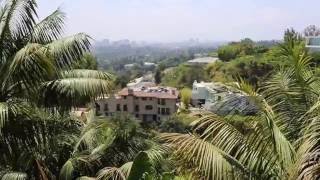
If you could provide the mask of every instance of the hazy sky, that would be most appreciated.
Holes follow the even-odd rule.
[[[286,27],[293,27],[301,32],[308,24],[320,25],[320,15],[319,10],[320,4],[320,0],[39,0],[40,17],[47,15],[58,7],[67,13],[67,23],[66,30],[67,34],[78,32],[85,32],[97,39],[101,39],[108,38],[114,40],[125,39],[151,41],[161,41],[166,42],[187,40],[191,38],[197,38],[201,40],[237,40],[245,37],[249,37],[255,40],[268,39],[280,39]]]

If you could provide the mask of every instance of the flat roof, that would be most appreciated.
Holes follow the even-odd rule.
[[[198,58],[191,60],[188,61],[188,63],[211,63],[215,62],[219,60],[219,58],[215,57],[201,57],[203,58]]]
[[[165,87],[158,86],[154,87],[148,87],[130,88],[125,88],[118,92],[118,95],[121,96],[128,96],[129,94],[129,90],[132,90],[133,94],[131,95],[138,97],[150,97],[166,99],[177,99],[179,94],[178,90],[175,88],[169,87]]]
[[[310,47],[320,47],[320,36],[318,37],[307,37],[307,46]]]

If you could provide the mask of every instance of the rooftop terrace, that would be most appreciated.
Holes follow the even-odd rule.
[[[129,88],[125,88],[121,90],[118,94],[120,96],[125,96],[132,95],[136,97],[150,97],[166,99],[177,99],[179,94],[177,89],[176,88],[168,87],[154,86],[156,87],[145,87]]]

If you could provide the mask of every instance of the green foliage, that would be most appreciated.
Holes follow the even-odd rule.
[[[219,59],[223,61],[229,61],[236,58],[240,53],[241,51],[239,47],[232,45],[227,45],[229,46],[224,46],[219,48],[217,52],[218,54]]]
[[[85,34],[81,33],[61,39],[65,15],[59,9],[37,24],[36,3],[32,0],[9,0],[1,3],[0,18],[0,130],[0,179],[77,179],[91,179],[95,176],[99,179],[161,179],[319,179],[319,155],[320,133],[319,108],[320,84],[317,69],[313,68],[317,61],[317,55],[310,56],[305,49],[302,36],[292,29],[286,31],[283,43],[269,50],[247,39],[220,48],[218,54],[221,59],[228,62],[219,62],[208,66],[205,72],[203,67],[192,67],[182,64],[165,74],[162,83],[180,88],[191,87],[194,80],[208,80],[207,73],[223,82],[240,76],[240,82],[233,86],[247,95],[255,103],[260,111],[254,116],[227,115],[223,117],[205,112],[192,116],[180,114],[169,118],[160,124],[159,131],[164,132],[158,139],[152,139],[154,134],[142,128],[137,120],[125,115],[117,115],[111,118],[91,120],[86,124],[69,117],[70,109],[84,104],[110,92],[113,87],[111,82],[114,78],[107,73],[95,71],[97,65],[93,57],[87,53],[90,47],[90,38]],[[187,107],[190,101],[190,90],[182,89],[182,100]],[[162,61],[167,66],[177,63],[175,58],[171,57]],[[132,71],[133,77],[144,73],[137,65]],[[178,63],[186,61],[189,56],[178,58]],[[159,67],[158,78],[160,77],[164,67]],[[260,87],[259,89],[251,86],[245,80]],[[87,67],[93,70],[82,70]]]
[[[148,155],[146,152],[140,152],[135,158],[133,162],[129,176],[128,175],[128,180],[137,180],[148,179],[145,177],[153,175],[154,170],[152,164]]]
[[[259,85],[270,76],[274,69],[275,64],[268,62],[272,60],[265,56],[245,56],[237,58],[232,61],[228,63],[218,62],[207,66],[206,69],[207,72],[213,81],[222,82],[229,82],[234,80],[240,78],[244,79],[254,85]]]
[[[269,50],[264,52],[264,49],[262,52],[264,53],[255,53],[252,55],[247,55],[236,58],[229,62],[217,62],[210,64],[205,68],[206,72],[210,77],[213,81],[222,82],[227,82],[234,81],[240,78],[247,81],[254,86],[259,87],[277,70],[281,67],[289,66],[291,62],[282,54],[281,49],[282,48],[279,44],[269,48]],[[303,43],[299,40],[298,47],[303,47]]]
[[[189,88],[183,88],[180,92],[181,97],[181,101],[183,104],[185,109],[189,109],[189,106],[191,102],[192,90]]]
[[[25,180],[27,179],[27,175],[26,173],[16,172],[10,172],[12,173],[8,173],[3,176],[2,176],[1,180]]]
[[[58,9],[42,20],[38,20],[36,0],[7,0],[0,3],[0,87],[0,149],[1,153],[0,160],[0,170],[5,169],[6,174],[1,173],[4,178],[11,177],[24,178],[26,173],[29,179],[53,179],[58,176],[58,171],[70,156],[77,135],[80,131],[81,123],[70,119],[69,114],[71,108],[88,101],[109,92],[111,87],[111,77],[106,73],[90,70],[73,70],[73,65],[78,63],[90,49],[90,37],[84,33],[80,33],[67,37],[62,37],[64,26],[65,14]],[[10,172],[22,172],[17,174]]]
[[[184,133],[188,131],[189,129],[189,124],[193,121],[193,117],[191,117],[187,114],[174,114],[169,117],[161,122],[160,126],[158,127],[158,131],[162,132],[179,133]]]
[[[96,57],[95,57],[91,54],[90,53],[86,53],[81,59],[80,61],[76,62],[73,66],[74,69],[84,69],[97,70],[98,66]]]
[[[294,31],[288,31],[284,43],[280,44],[278,48],[280,55],[286,61],[280,70],[271,76],[258,91],[242,80],[234,86],[250,97],[259,109],[258,115],[249,117],[231,116],[220,117],[214,114],[204,112],[199,114],[199,118],[192,123],[193,129],[192,134],[163,133],[160,138],[168,143],[169,147],[173,148],[177,163],[183,169],[192,169],[193,174],[199,179],[316,179],[320,177],[317,168],[320,162],[314,160],[318,158],[319,146],[319,109],[320,105],[318,97],[320,84],[319,80],[314,74],[314,70],[311,65],[311,58],[302,46],[303,42]]]
[[[206,72],[205,72],[203,67],[199,66],[194,67],[183,64],[182,64],[175,68],[174,68],[165,74],[162,80],[162,84],[166,86],[178,87],[179,88],[189,87],[191,88],[194,81],[196,80],[199,82],[208,80],[208,78]]]
[[[223,61],[227,61],[227,62],[237,58],[238,57],[256,54],[265,53],[268,49],[265,47],[257,44],[250,39],[249,38],[245,38],[247,39],[244,39],[239,42],[233,42],[227,45],[223,46],[220,47],[217,52],[218,54],[219,59]]]
[[[160,84],[161,83],[162,75],[160,68],[157,68],[154,76],[155,82],[156,84]]]

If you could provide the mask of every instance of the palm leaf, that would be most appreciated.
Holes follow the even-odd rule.
[[[2,16],[2,18],[0,22],[0,44],[1,42],[2,44],[6,37],[6,33],[7,35],[9,34],[16,39],[21,38],[27,34],[29,34],[32,30],[35,23],[35,19],[36,13],[35,9],[37,5],[36,4],[34,0],[7,0],[4,7],[5,11]]]
[[[85,78],[100,79],[110,81],[114,78],[113,77],[111,74],[104,72],[95,70],[79,69],[72,69],[74,70],[66,71],[62,72],[62,78]]]
[[[91,44],[89,40],[90,38],[89,36],[83,33],[78,34],[57,40],[56,40],[46,45],[48,49],[49,54],[51,54],[55,60],[55,64],[62,69],[67,67],[70,68],[73,63],[80,60],[84,54],[88,51]]]
[[[32,32],[29,36],[30,40],[29,41],[33,43],[46,44],[51,42],[55,40],[58,40],[63,32],[64,23],[65,15],[60,9],[58,9],[55,11],[40,22],[34,26],[34,28]]]
[[[154,172],[154,170],[152,164],[148,155],[146,152],[140,152],[135,158],[132,165],[130,172],[130,173],[127,179],[129,180],[133,180],[142,179],[146,177],[144,176],[148,176],[150,177]]]
[[[6,173],[6,174],[2,176],[1,180],[25,180],[29,179],[26,177],[28,177],[26,173],[18,172],[12,172],[10,173]]]
[[[122,165],[119,169],[122,171],[126,178],[128,178],[129,174],[130,174],[133,163],[132,161],[130,162],[128,162]]]
[[[85,78],[69,78],[65,79],[61,79],[52,81],[46,83],[42,86],[42,90],[44,98],[44,104],[48,107],[60,106],[61,107],[68,106],[68,107],[72,106],[76,106],[81,98],[81,97],[85,98],[89,98],[92,100],[98,97],[104,96],[104,95],[108,94],[111,90],[112,85],[110,81],[105,80],[101,79]]]
[[[59,179],[64,180],[69,180],[73,178],[74,166],[71,160],[68,160],[63,166],[60,171]]]
[[[0,102],[0,130],[4,125],[4,124],[8,119],[8,114],[9,108],[7,104],[8,103]]]
[[[210,143],[207,142],[192,135],[185,134],[171,134],[162,134],[161,139],[168,143],[169,147],[173,147],[175,155],[185,162],[193,164],[200,173],[208,179],[230,179],[232,176],[233,169],[232,165],[236,165],[241,168],[246,169],[239,163],[234,163],[237,161],[230,157],[230,160],[233,159],[233,162],[230,161],[230,164],[226,159],[227,155]]]
[[[100,180],[126,180],[126,176],[124,174],[121,170],[122,169],[111,167],[106,167],[108,168],[101,169],[97,174],[97,179]]]
[[[46,57],[45,52],[43,48],[40,44],[29,44],[17,52],[12,61],[9,68],[9,78],[17,79],[21,79],[28,88],[32,88],[32,86],[36,85],[37,82],[42,82],[49,78],[51,76],[52,76],[55,69],[51,61]]]

